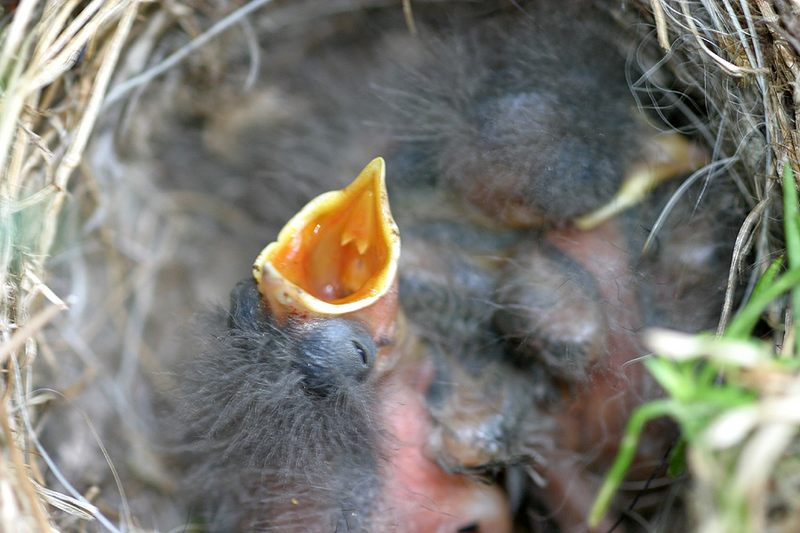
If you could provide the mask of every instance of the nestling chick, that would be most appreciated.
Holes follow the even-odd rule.
[[[344,516],[341,508],[369,510],[368,502],[378,490],[377,456],[372,453],[377,447],[378,437],[373,420],[376,406],[373,391],[365,379],[374,361],[375,347],[362,325],[345,319],[289,325],[278,329],[265,309],[253,279],[241,282],[231,294],[231,312],[219,311],[202,319],[208,345],[184,374],[183,414],[189,462],[202,461],[195,473],[197,495],[221,499],[209,525],[213,531],[270,527],[304,523],[319,523],[321,530],[335,530],[339,522],[361,524],[364,515]],[[258,508],[263,513],[245,513],[241,510]]]
[[[215,345],[189,368],[184,413],[192,420],[183,439],[202,461],[197,478],[216,481],[219,475],[232,476],[249,490],[210,483],[202,488],[213,495],[222,488],[231,502],[212,513],[213,528],[303,531],[356,530],[453,531],[470,528],[501,533],[510,530],[510,513],[499,490],[463,475],[445,473],[423,450],[431,423],[423,400],[432,372],[429,361],[418,355],[414,341],[401,331],[403,319],[397,307],[394,273],[397,255],[387,252],[399,245],[386,201],[382,160],[376,158],[345,191],[320,196],[301,211],[255,261],[253,281],[242,281],[232,293],[227,332],[217,336]],[[325,253],[326,269],[316,268],[319,250]],[[356,229],[350,224],[356,217],[361,223]]]

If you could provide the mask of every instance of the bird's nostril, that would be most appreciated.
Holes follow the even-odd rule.
[[[456,531],[456,533],[480,533],[480,527],[478,523],[471,523],[460,527]]]

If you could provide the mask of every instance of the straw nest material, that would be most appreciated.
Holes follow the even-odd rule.
[[[223,301],[231,272],[247,272],[250,256],[231,268],[204,256],[226,257],[226,241],[208,235],[265,240],[251,220],[201,187],[172,187],[153,178],[158,162],[142,157],[148,138],[170,135],[170,126],[154,119],[165,110],[208,107],[246,92],[259,76],[269,76],[271,57],[261,55],[257,36],[296,29],[330,31],[333,19],[367,9],[403,9],[410,32],[414,28],[414,1],[252,1],[24,0],[2,3],[0,66],[3,93],[0,102],[0,360],[4,373],[0,406],[0,527],[3,531],[162,528],[183,524],[187,514],[173,481],[153,445],[159,409],[152,401],[151,387],[170,383],[169,358],[180,335],[152,317],[176,316],[183,319],[207,301]],[[662,110],[667,121],[677,110],[684,119],[679,125],[705,141],[715,157],[700,179],[716,173],[732,177],[751,208],[737,238],[720,332],[736,313],[735,287],[749,287],[784,249],[780,179],[784,162],[800,162],[797,116],[800,99],[800,5],[785,0],[701,1],[654,0],[608,3],[621,25],[637,24],[641,37],[631,56],[647,73],[630,83],[642,106]],[[765,363],[748,368],[748,379],[755,380],[762,408],[748,418],[728,421],[729,444],[723,450],[690,450],[689,459],[696,495],[692,509],[697,530],[718,532],[726,528],[718,507],[727,482],[746,490],[746,528],[800,529],[800,502],[797,429],[800,400],[800,377]],[[788,357],[797,335],[784,300],[770,306],[764,318],[777,357]],[[235,50],[245,50],[247,76],[231,80],[227,69]],[[190,289],[191,297],[169,291],[178,281]],[[224,137],[205,140],[224,144]]]

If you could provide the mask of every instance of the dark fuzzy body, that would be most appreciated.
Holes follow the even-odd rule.
[[[291,327],[277,328],[265,311],[253,280],[242,282],[232,294],[231,311],[217,311],[198,320],[205,341],[191,365],[182,373],[181,424],[185,444],[184,459],[195,466],[193,486],[198,498],[213,498],[217,511],[210,515],[210,528],[215,531],[276,529],[303,530],[316,523],[321,531],[358,528],[369,514],[370,502],[378,492],[378,446],[374,384],[347,375],[344,363],[323,373],[331,387],[321,390],[314,384],[321,379],[319,369],[314,371],[315,380],[297,363],[322,343],[309,340]]]

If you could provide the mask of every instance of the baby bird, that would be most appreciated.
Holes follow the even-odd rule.
[[[202,467],[195,472],[197,495],[213,495],[219,507],[208,526],[214,531],[255,530],[263,527],[292,526],[306,522],[319,523],[321,530],[334,530],[341,519],[359,524],[363,517],[342,515],[340,509],[370,509],[366,502],[377,489],[377,457],[370,455],[378,439],[372,419],[375,405],[365,378],[374,362],[375,346],[361,324],[339,319],[321,322],[291,323],[279,329],[265,309],[253,279],[239,283],[232,293],[230,312],[217,312],[203,319],[208,344],[184,376],[186,395],[182,398],[187,452],[191,462],[202,461]],[[276,496],[281,486],[305,487],[303,491],[283,493],[292,495],[287,499]],[[261,509],[263,514],[242,514],[243,509]],[[264,517],[280,517],[276,523]],[[343,482],[334,487],[334,479]]]
[[[195,472],[202,495],[222,493],[223,501],[210,516],[212,530],[351,531],[511,531],[510,513],[500,490],[464,475],[447,473],[422,451],[432,423],[423,402],[432,372],[430,361],[420,356],[413,339],[404,331],[396,296],[397,231],[386,203],[382,159],[375,159],[345,191],[319,196],[296,215],[256,260],[253,279],[241,282],[233,291],[226,322],[220,314],[210,317],[211,323],[224,324],[209,348],[187,369],[183,412],[188,421],[183,439],[201,466]],[[220,479],[231,479],[232,485],[218,483]]]

